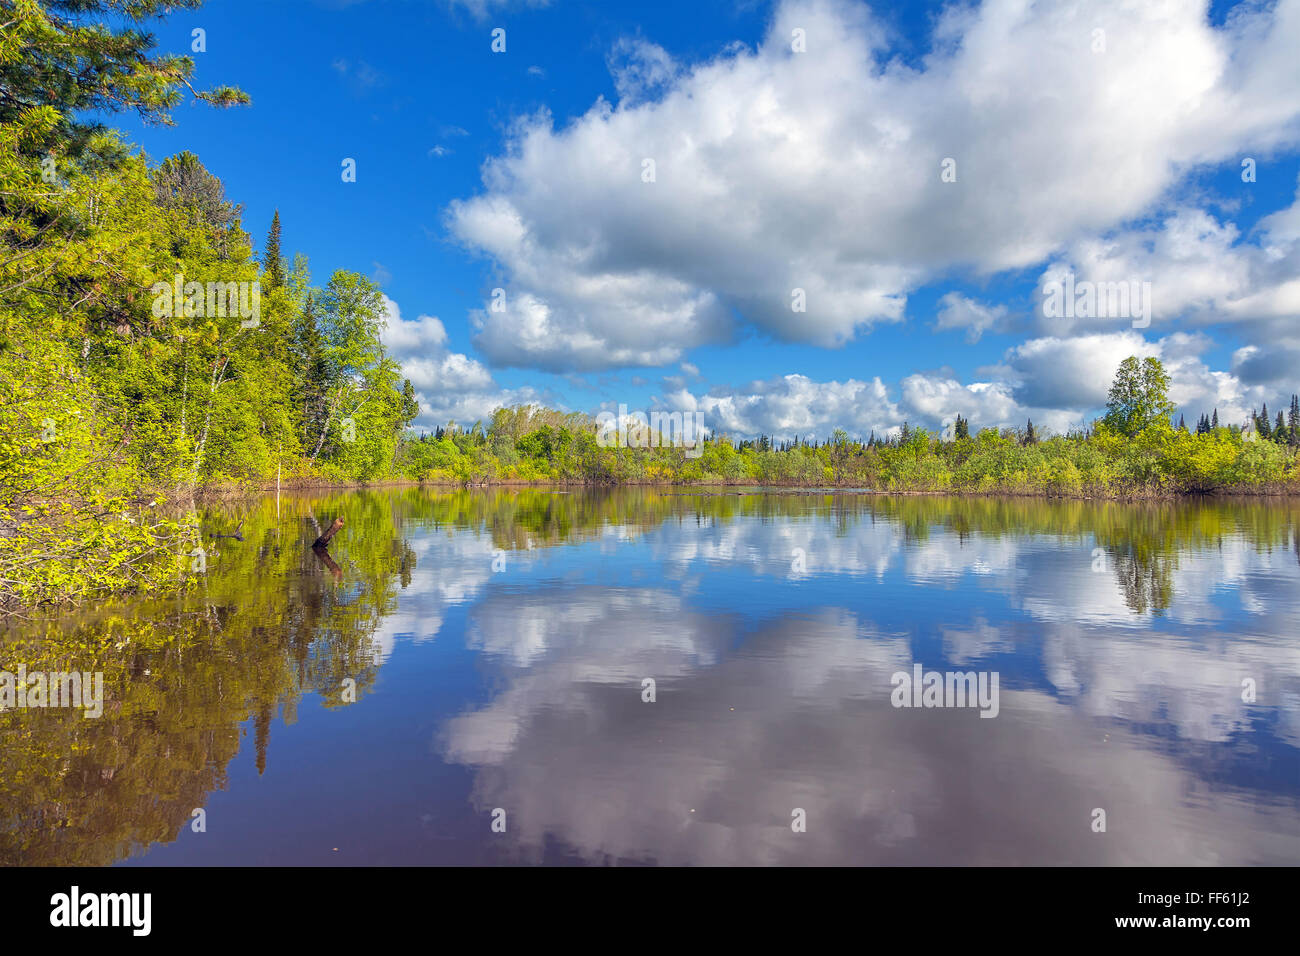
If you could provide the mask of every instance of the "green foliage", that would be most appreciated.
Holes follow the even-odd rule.
[[[263,285],[269,291],[282,287],[285,283],[284,263],[281,251],[281,226],[278,208],[274,213],[262,259],[263,275]]]
[[[194,65],[190,57],[154,54],[154,37],[145,24],[177,8],[196,9],[203,0],[9,0],[0,7],[4,24],[0,45],[0,125],[13,125],[34,109],[52,109],[58,117],[34,145],[73,155],[95,151],[102,124],[75,119],[75,113],[132,111],[149,123],[170,124],[170,110],[180,102],[185,91],[211,105],[224,106],[248,103],[247,94],[229,86],[201,92],[191,86]]]
[[[1109,391],[1105,423],[1111,429],[1127,436],[1134,436],[1159,419],[1168,419],[1174,410],[1174,406],[1168,399],[1169,378],[1160,360],[1149,357],[1140,361],[1136,356],[1130,356],[1121,363]]]
[[[278,214],[261,264],[254,258],[238,205],[228,200],[221,182],[187,151],[153,166],[101,126],[76,119],[84,110],[132,110],[150,122],[164,122],[184,89],[218,105],[243,101],[238,91],[192,92],[188,59],[152,55],[153,39],[139,25],[173,7],[197,7],[197,0],[17,0],[3,3],[0,43],[0,610],[172,583],[188,564],[195,531],[177,510],[200,486],[231,483],[255,487],[274,479],[365,480],[393,475],[401,433],[418,412],[413,391],[379,342],[384,315],[379,289],[356,273],[337,271],[322,290],[314,289],[303,257],[286,276],[280,260]]]
[[[274,480],[341,483],[401,478],[452,484],[559,482],[590,484],[714,483],[1051,494],[1164,494],[1182,491],[1295,489],[1300,407],[1293,398],[1288,423],[1260,418],[1276,441],[1250,442],[1214,424],[1194,435],[1168,427],[1168,379],[1158,361],[1126,359],[1112,387],[1106,420],[1090,437],[1046,438],[1029,424],[1021,437],[985,428],[972,439],[961,416],[951,442],[909,426],[889,441],[860,442],[839,430],[825,443],[709,440],[694,449],[605,447],[587,416],[527,406],[496,410],[490,422],[413,437],[405,432],[419,412],[415,391],[382,346],[383,296],[372,281],[342,269],[316,288],[303,255],[286,270],[278,211],[259,262],[238,206],[198,158],[185,151],[154,166],[100,124],[79,119],[89,111],[131,110],[151,122],[164,122],[184,91],[218,106],[247,100],[237,90],[194,91],[189,58],[158,55],[141,23],[200,0],[0,0],[5,29],[0,36],[0,611],[133,589],[187,587],[200,534],[187,504],[205,487],[234,485],[254,489]]]
[[[1297,490],[1300,468],[1295,449],[1271,442],[1249,442],[1228,428],[1195,434],[1158,417],[1133,436],[1122,435],[1100,421],[1089,435],[1046,436],[1037,430],[1031,443],[1027,431],[983,429],[975,436],[944,441],[923,429],[911,428],[889,440],[864,444],[839,431],[823,444],[789,443],[776,448],[769,440],[733,442],[724,436],[710,436],[692,456],[680,448],[603,447],[595,441],[595,427],[580,416],[567,418],[563,413],[527,406],[498,410],[486,433],[453,429],[402,444],[398,469],[404,477],[436,483],[474,485],[490,483],[703,484],[864,487],[878,490],[1116,497],[1147,497],[1210,492],[1272,492]]]

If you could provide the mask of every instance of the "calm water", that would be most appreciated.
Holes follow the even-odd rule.
[[[1300,502],[1161,505],[816,494],[460,492],[407,489],[283,499],[206,513],[210,532],[243,524],[244,541],[210,541],[206,572],[185,598],[147,599],[7,631],[0,639],[0,669],[104,671],[104,715],[87,721],[77,710],[12,710],[0,715],[0,864],[428,864],[445,863],[910,864],[1298,864],[1300,856]],[[998,716],[986,720],[975,707],[893,707],[893,674],[922,669],[998,675]],[[306,547],[335,514],[347,520],[325,561]]]

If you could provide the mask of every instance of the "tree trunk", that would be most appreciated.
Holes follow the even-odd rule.
[[[336,517],[330,527],[314,541],[312,547],[315,549],[323,549],[327,548],[331,540],[344,525],[344,519],[341,517]]]

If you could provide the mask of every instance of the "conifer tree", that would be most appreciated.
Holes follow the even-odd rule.
[[[279,214],[277,209],[274,214],[272,223],[269,231],[263,256],[264,284],[267,292],[284,286],[285,280],[284,267],[281,251],[281,227]]]
[[[34,153],[44,153],[52,147],[71,156],[80,156],[105,127],[96,117],[105,113],[132,111],[148,124],[171,125],[170,110],[180,103],[186,90],[198,100],[220,107],[249,103],[248,94],[227,85],[204,91],[191,86],[195,63],[190,57],[155,53],[155,23],[176,9],[197,9],[203,0],[26,0],[20,4],[8,0],[0,5],[0,22],[4,27],[3,53],[0,57],[0,125],[27,122],[38,109],[54,110],[55,124],[39,132],[33,125],[25,144]]]

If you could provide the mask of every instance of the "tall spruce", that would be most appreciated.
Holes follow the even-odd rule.
[[[277,209],[274,214],[271,226],[267,238],[262,261],[264,275],[263,282],[266,292],[283,287],[285,283],[284,263],[281,252],[281,227],[279,214]]]

